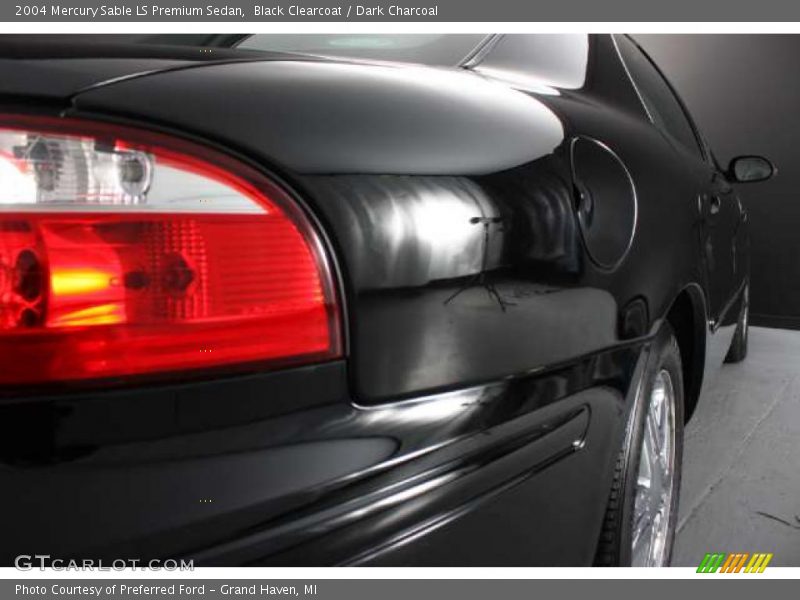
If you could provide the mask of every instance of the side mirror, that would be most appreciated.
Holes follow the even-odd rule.
[[[733,158],[730,163],[728,170],[728,176],[735,182],[741,183],[758,182],[767,180],[777,173],[776,167],[767,159],[760,156],[748,155]]]

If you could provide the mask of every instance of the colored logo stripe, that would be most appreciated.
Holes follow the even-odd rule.
[[[752,554],[746,553],[706,553],[696,572],[701,573],[715,573],[719,570],[720,573],[740,573],[744,568],[744,573],[763,573],[773,556],[773,553],[756,553]]]
[[[744,572],[747,573],[761,573],[765,570],[773,555],[774,554],[754,554]]]
[[[726,556],[726,554],[720,553],[707,553],[697,570],[700,573],[714,573],[719,568]]]
[[[742,568],[750,553],[736,553],[729,555],[721,571],[723,573],[738,573]]]

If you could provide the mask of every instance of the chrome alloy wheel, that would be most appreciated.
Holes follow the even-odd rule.
[[[642,447],[639,461],[638,474],[634,503],[632,535],[632,566],[644,567],[667,566],[669,524],[675,504],[675,442],[676,438],[675,415],[675,393],[672,378],[667,370],[663,369],[656,376],[647,402]]]
[[[749,286],[745,288],[744,298],[745,304],[744,308],[744,312],[742,320],[742,334],[744,339],[746,340],[749,333]]]

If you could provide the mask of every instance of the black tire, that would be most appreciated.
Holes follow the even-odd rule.
[[[673,382],[675,401],[675,419],[674,436],[675,458],[673,479],[674,483],[674,498],[667,527],[666,564],[670,561],[677,519],[683,445],[684,405],[684,394],[680,352],[672,327],[666,322],[654,342],[642,380],[641,391],[633,408],[626,433],[624,445],[618,456],[602,530],[595,558],[595,566],[630,566],[632,561],[632,538],[634,502],[637,482],[639,461],[644,440],[645,419],[649,397],[657,375],[661,370],[667,370]]]
[[[725,363],[738,363],[742,361],[746,358],[748,352],[749,332],[749,289],[747,286],[744,291],[744,299],[739,317],[735,334],[728,352],[725,359]]]

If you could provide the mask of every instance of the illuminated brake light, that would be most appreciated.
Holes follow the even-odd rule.
[[[208,149],[158,135],[77,122],[0,117],[0,384],[41,384],[61,381],[141,375],[250,363],[307,362],[333,358],[341,355],[339,324],[331,276],[320,241],[305,216],[283,191],[255,171]]]

